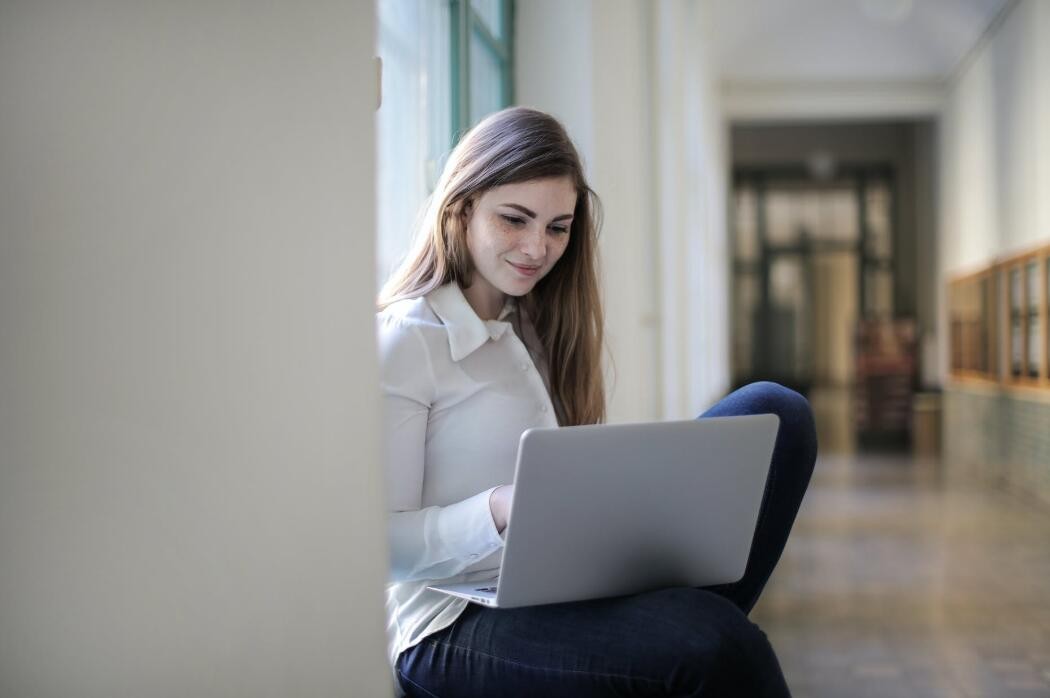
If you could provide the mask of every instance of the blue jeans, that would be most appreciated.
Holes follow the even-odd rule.
[[[805,397],[774,383],[754,383],[732,393],[700,417],[776,413],[781,420],[746,572],[739,582],[707,588],[673,588],[617,598],[500,610],[470,604],[454,624],[400,654],[396,669],[401,686],[408,695],[445,698],[651,696],[732,697],[790,696],[776,657],[764,633],[747,618],[781,554],[812,473],[817,447],[812,414]]]

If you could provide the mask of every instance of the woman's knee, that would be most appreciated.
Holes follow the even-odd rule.
[[[799,445],[807,450],[816,450],[816,432],[812,409],[807,399],[797,392],[777,383],[768,381],[761,381],[746,385],[734,392],[727,398],[743,407],[751,414],[773,413],[777,415],[781,422],[780,430],[789,432],[794,440],[798,441]]]
[[[687,695],[700,696],[729,695],[750,695],[749,688],[755,685],[756,679],[773,674],[779,676],[780,669],[774,652],[764,632],[756,625],[734,604],[725,598],[702,590],[686,589],[667,592],[686,596],[679,606],[678,620],[682,623],[682,632],[675,637],[669,637],[670,645],[667,650],[674,658],[674,665],[670,674],[676,689]]]
[[[782,692],[777,688],[784,685],[784,678],[774,650],[765,633],[740,612],[736,620],[722,631],[717,654],[693,696],[713,696],[744,695],[758,697],[786,695],[786,690]]]
[[[750,405],[758,411],[775,413],[779,415],[794,415],[798,414],[811,415],[812,411],[807,399],[797,392],[777,383],[769,381],[759,381],[744,386],[733,392],[730,396]]]

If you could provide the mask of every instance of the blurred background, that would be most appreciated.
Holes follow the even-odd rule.
[[[545,109],[565,123],[606,210],[601,240],[609,345],[610,422],[693,417],[737,385],[773,379],[806,394],[815,411],[822,454],[792,537],[753,618],[769,633],[795,696],[1050,696],[1050,321],[1050,2],[1031,0],[383,0],[278,7],[238,1],[167,7],[107,1],[30,3],[10,0],[0,10],[0,696],[390,694],[383,650],[382,588],[386,562],[372,319],[374,294],[405,251],[419,210],[459,135],[487,114],[514,103]]]

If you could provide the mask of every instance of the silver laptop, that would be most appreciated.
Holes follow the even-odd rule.
[[[704,586],[738,581],[745,571],[779,424],[778,416],[766,414],[671,422],[530,429],[521,435],[511,516],[498,577],[469,583],[432,586],[428,588],[492,607],[505,608],[602,598],[677,586]]]

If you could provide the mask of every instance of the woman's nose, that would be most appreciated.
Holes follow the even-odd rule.
[[[541,259],[545,257],[545,251],[546,241],[543,230],[538,227],[531,227],[525,234],[520,243],[520,248],[522,252],[532,258]]]

